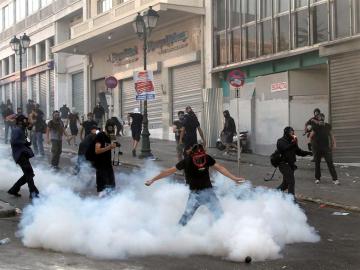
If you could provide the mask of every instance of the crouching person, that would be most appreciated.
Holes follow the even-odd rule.
[[[206,205],[216,218],[220,218],[223,212],[218,198],[213,190],[211,180],[210,182],[209,168],[212,167],[219,172],[237,183],[241,183],[244,182],[244,178],[234,176],[224,167],[219,164],[209,155],[205,151],[201,144],[197,144],[192,147],[190,154],[184,159],[176,164],[176,166],[165,170],[150,180],[146,181],[145,185],[149,186],[156,181],[174,174],[178,170],[184,170],[186,183],[189,184],[190,192],[185,210],[179,222],[180,225],[185,226],[192,217],[198,208],[202,205]]]

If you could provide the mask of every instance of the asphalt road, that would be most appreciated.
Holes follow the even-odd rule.
[[[227,269],[294,269],[298,270],[321,269],[331,270],[346,269],[360,269],[360,214],[351,213],[347,216],[333,216],[333,212],[339,210],[328,208],[320,208],[317,204],[307,203],[301,205],[309,219],[309,223],[317,229],[321,237],[321,241],[317,243],[295,244],[286,246],[282,252],[283,258],[277,260],[261,262],[253,262],[249,264],[227,261],[219,257],[201,256],[192,256],[183,258],[166,256],[152,256],[132,258],[125,260],[109,260],[105,261],[74,254],[67,254],[39,249],[32,249],[24,247],[20,241],[15,236],[19,217],[0,219],[0,238],[11,237],[11,243],[0,246],[0,270],[37,269],[35,270],[72,269],[147,269],[161,270],[170,269]],[[19,199],[8,197],[10,203],[20,208],[24,207],[28,202],[26,195]],[[120,168],[124,170],[131,170],[128,168]]]

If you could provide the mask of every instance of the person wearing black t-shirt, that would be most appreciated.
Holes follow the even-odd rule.
[[[90,111],[87,115],[87,120],[82,123],[81,126],[80,132],[80,136],[81,142],[87,136],[91,133],[91,130],[93,126],[97,126],[97,122],[93,119],[93,115]]]
[[[318,184],[320,183],[321,174],[321,170],[320,165],[322,157],[324,157],[333,180],[333,183],[337,185],[341,183],[337,180],[337,175],[333,161],[332,154],[332,150],[336,148],[336,142],[334,137],[332,133],[331,125],[325,122],[325,115],[321,113],[317,116],[318,124],[313,126],[313,129],[309,137],[315,142],[316,146],[314,155],[315,163],[315,183]]]
[[[180,144],[180,137],[181,129],[183,125],[182,122],[184,118],[184,112],[182,111],[178,111],[178,120],[174,121],[173,124],[173,131],[175,135],[176,145],[176,149],[178,160],[179,161],[181,161],[183,158],[183,154],[184,148],[183,144]]]
[[[174,174],[178,170],[184,170],[186,182],[189,186],[190,192],[184,213],[179,221],[180,225],[185,226],[190,220],[198,208],[202,205],[206,205],[216,218],[220,218],[223,212],[218,198],[212,188],[209,172],[209,168],[212,167],[219,172],[237,183],[243,183],[245,178],[233,176],[226,168],[217,163],[210,155],[206,154],[204,147],[200,144],[195,144],[192,148],[188,156],[184,159],[176,164],[176,166],[165,170],[151,179],[145,182],[145,185],[149,186],[156,181]]]
[[[96,169],[96,177],[97,191],[100,197],[104,195],[103,192],[108,193],[115,188],[115,178],[113,169],[112,164],[111,150],[116,148],[116,144],[111,142],[110,138],[109,133],[110,128],[115,128],[107,124],[104,132],[100,132],[96,135],[95,140],[95,156],[94,165]]]
[[[136,149],[138,144],[140,140],[141,132],[142,130],[143,116],[140,112],[138,108],[133,109],[133,113],[129,113],[128,116],[128,122],[130,126],[130,118],[132,119],[131,124],[131,130],[133,142],[132,147],[133,145],[132,153],[133,157],[136,157]]]

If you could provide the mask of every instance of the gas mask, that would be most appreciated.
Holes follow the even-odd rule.
[[[202,145],[201,144],[197,144],[193,146],[190,156],[191,156],[192,160],[193,163],[198,170],[205,170],[206,167],[205,166],[207,162],[207,156],[205,151]]]

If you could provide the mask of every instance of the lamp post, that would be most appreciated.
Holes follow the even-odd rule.
[[[23,80],[22,67],[22,56],[26,51],[27,48],[29,48],[30,42],[31,41],[29,37],[25,33],[19,38],[18,39],[15,35],[12,39],[11,38],[10,45],[15,54],[19,55],[19,62],[20,82],[20,106],[23,111],[23,97],[22,84]]]
[[[143,48],[144,58],[143,67],[145,72],[147,69],[147,41],[152,31],[155,27],[159,18],[159,14],[150,6],[148,10],[143,13],[142,16],[139,12],[133,23],[133,27],[139,38],[143,40]],[[146,158],[153,157],[150,146],[150,138],[149,140],[150,135],[148,127],[147,98],[143,102],[143,109],[144,107],[143,117],[142,143],[140,158]]]

